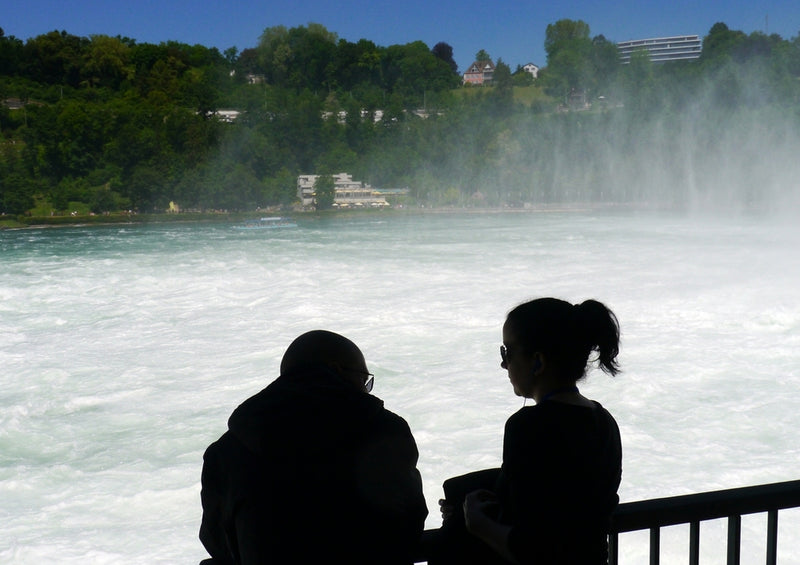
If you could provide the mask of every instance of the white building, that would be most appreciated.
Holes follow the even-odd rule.
[[[533,77],[534,78],[538,78],[539,67],[536,65],[532,63],[526,63],[522,68],[524,71],[530,73]]]
[[[353,180],[351,175],[347,173],[332,174],[334,180],[335,194],[333,206],[339,208],[385,207],[389,205],[384,196],[368,184]],[[304,207],[315,205],[315,195],[314,186],[317,180],[322,175],[299,175],[297,181],[297,195]]]
[[[643,50],[647,52],[652,62],[661,62],[698,59],[702,51],[702,43],[698,35],[679,36],[645,39],[624,41],[617,44],[621,64],[629,64],[633,52]]]
[[[232,123],[237,120],[241,113],[239,110],[225,109],[219,109],[214,112],[214,114],[218,120],[224,122],[228,123]]]

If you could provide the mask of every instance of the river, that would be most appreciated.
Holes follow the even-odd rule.
[[[159,224],[0,231],[0,522],[0,563],[197,563],[206,555],[197,537],[200,519],[199,484],[203,450],[224,431],[229,412],[276,377],[282,351],[299,333],[319,327],[343,333],[360,345],[375,376],[375,394],[408,421],[417,440],[431,527],[437,526],[441,482],[449,476],[499,463],[504,420],[523,403],[513,395],[498,354],[504,315],[511,307],[532,297],[550,295],[577,301],[596,297],[617,312],[622,328],[622,373],[614,379],[593,371],[581,385],[582,392],[604,404],[619,420],[624,444],[623,501],[798,479],[800,415],[800,227],[771,217],[672,215],[649,212],[555,211],[493,214],[371,214],[298,219],[298,228],[244,231],[227,224]],[[800,563],[799,513],[781,512],[779,563]],[[744,517],[743,562],[763,561],[765,517]],[[711,524],[701,530],[703,563],[724,563],[724,524]],[[669,528],[663,535],[664,563],[685,561],[688,528]],[[621,563],[645,562],[647,535],[622,536]]]

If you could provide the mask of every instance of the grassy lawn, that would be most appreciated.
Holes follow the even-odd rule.
[[[513,97],[515,103],[530,107],[534,105],[555,105],[555,101],[550,96],[546,95],[540,87],[533,85],[529,86],[513,86]],[[470,86],[457,89],[453,92],[456,97],[467,98],[483,94],[487,94],[493,91],[494,87],[490,86]]]

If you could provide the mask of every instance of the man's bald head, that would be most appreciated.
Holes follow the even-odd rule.
[[[330,367],[347,368],[359,371],[367,372],[365,359],[360,349],[350,340],[341,335],[325,330],[313,330],[299,336],[289,346],[283,356],[280,367],[280,373],[284,375],[304,366],[315,365],[324,365]]]

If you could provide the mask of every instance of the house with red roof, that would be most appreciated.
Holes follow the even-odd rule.
[[[476,61],[471,64],[463,76],[463,83],[466,84],[480,85],[488,83],[492,81],[495,68],[494,63],[490,60],[484,61]]]

